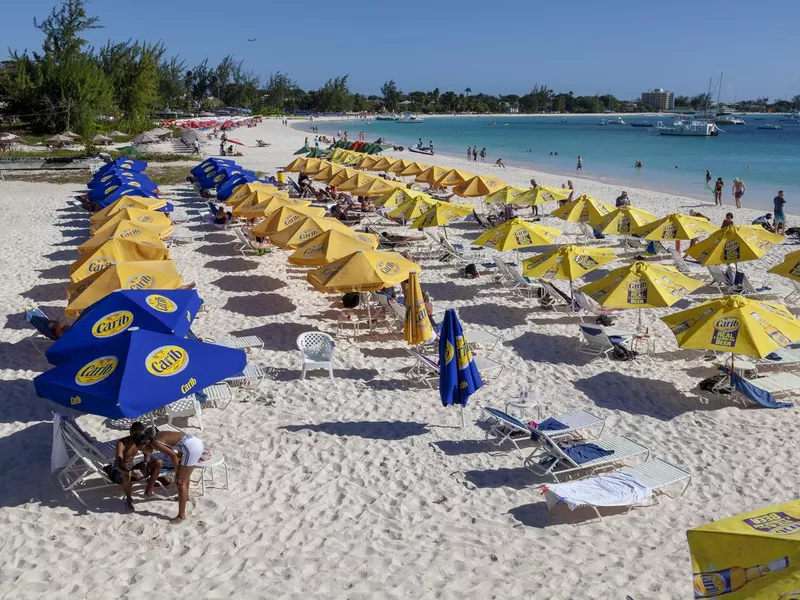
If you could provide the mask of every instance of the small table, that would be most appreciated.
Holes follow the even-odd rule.
[[[648,333],[643,333],[639,334],[635,334],[633,338],[632,349],[637,352],[640,352],[639,348],[643,346],[644,350],[644,354],[651,355],[655,353],[655,337]]]
[[[507,402],[505,406],[505,412],[510,415],[518,418],[524,421],[528,410],[536,409],[536,419],[540,420],[540,408],[538,402],[530,399],[515,399]],[[511,409],[513,409],[516,414],[512,414]]]
[[[757,366],[754,362],[737,358],[734,362],[733,369],[736,373],[742,376],[747,372],[757,372]],[[722,362],[715,362],[714,365],[725,369],[730,369],[730,361],[728,360]]]

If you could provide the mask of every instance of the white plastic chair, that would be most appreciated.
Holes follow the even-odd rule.
[[[336,345],[334,340],[330,335],[320,332],[306,332],[299,335],[297,339],[297,346],[301,353],[302,365],[301,380],[305,379],[306,373],[309,368],[327,368],[331,379],[334,379],[332,363]]]

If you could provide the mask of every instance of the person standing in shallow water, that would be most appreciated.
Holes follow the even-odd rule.
[[[705,177],[705,181],[706,187],[710,187],[711,179],[712,181],[712,176],[709,170],[706,170]]]
[[[714,189],[714,193],[715,205],[721,206],[723,205],[722,198],[723,193],[724,189],[724,182],[721,177],[718,177],[715,183]]]
[[[576,172],[577,171],[583,171],[583,161],[581,156],[579,155],[577,158]]]
[[[477,162],[478,153],[477,146],[474,146],[473,149],[473,162]]]
[[[737,177],[733,180],[732,190],[736,206],[736,208],[742,208],[741,203],[741,199],[746,191],[746,187],[743,181]]]
[[[470,146],[468,146],[467,151],[467,158],[468,162],[471,161],[472,153],[472,147]]]

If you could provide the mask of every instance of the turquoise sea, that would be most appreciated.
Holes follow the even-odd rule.
[[[358,132],[365,131],[370,142],[380,137],[398,145],[413,146],[421,136],[426,146],[432,139],[437,153],[465,156],[467,146],[476,144],[487,149],[487,163],[501,157],[508,166],[526,166],[546,172],[594,179],[623,186],[637,187],[690,196],[701,200],[712,200],[712,193],[705,185],[705,170],[709,169],[714,179],[721,176],[726,184],[724,202],[732,205],[731,184],[734,177],[740,177],[747,186],[744,206],[770,208],[777,190],[784,189],[788,202],[787,211],[792,213],[792,203],[800,201],[800,123],[784,122],[779,115],[744,115],[745,125],[720,126],[725,132],[716,137],[686,138],[660,136],[649,132],[647,128],[631,127],[630,122],[655,124],[660,119],[668,126],[673,120],[669,117],[644,117],[631,115],[623,117],[627,125],[599,126],[602,116],[488,117],[429,118],[418,124],[405,124],[383,121],[354,121],[316,122],[320,133],[335,135],[338,130],[347,130],[349,139],[357,139]],[[574,171],[578,154],[583,158],[584,170],[581,175]],[[766,123],[780,124],[782,130],[759,130]],[[634,168],[636,160],[643,161],[643,168]],[[431,162],[430,157],[420,156],[421,161]],[[303,123],[298,128],[308,130],[308,123]]]

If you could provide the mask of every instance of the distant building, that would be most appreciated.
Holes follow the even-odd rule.
[[[666,111],[674,108],[675,97],[673,93],[660,88],[641,93],[641,101],[642,105],[650,107],[660,111]]]

